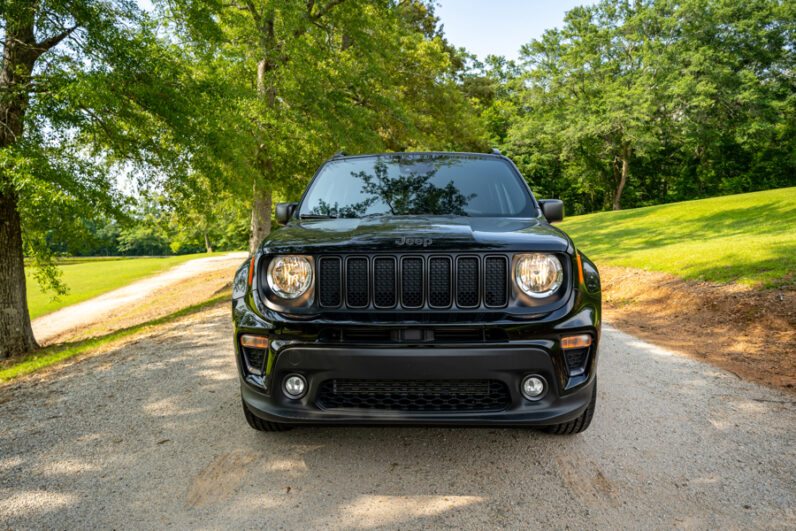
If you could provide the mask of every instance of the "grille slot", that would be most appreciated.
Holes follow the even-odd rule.
[[[341,303],[341,259],[336,257],[324,257],[319,260],[319,302],[322,307],[338,307]]]
[[[508,389],[504,383],[494,380],[366,380],[338,379],[323,381],[319,388],[317,400],[318,405],[324,409],[347,408],[428,412],[441,411],[495,411],[505,409],[511,403]]]
[[[380,257],[374,259],[374,306],[382,308],[390,308],[396,305],[397,290],[396,285],[396,260],[391,257]]]
[[[420,308],[423,304],[423,258],[419,257],[405,257],[402,261],[401,289],[402,305],[406,308]]]
[[[451,259],[448,257],[433,257],[429,259],[429,289],[428,298],[429,306],[434,307],[442,308],[450,306],[451,302]]]
[[[457,262],[456,276],[457,282],[457,306],[464,308],[473,308],[478,306],[480,302],[479,298],[479,262],[477,257],[458,257]]]
[[[346,295],[347,305],[352,308],[363,308],[368,306],[369,299],[368,288],[368,259],[364,257],[350,257],[346,263]]]
[[[507,258],[500,256],[490,256],[485,259],[484,292],[484,297],[485,305],[491,307],[501,307],[507,305]]]

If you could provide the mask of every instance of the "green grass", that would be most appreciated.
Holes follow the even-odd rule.
[[[668,272],[684,278],[720,282],[732,282],[775,287],[794,280],[783,280],[796,270],[796,187],[698,200],[613,212],[603,212],[569,218],[557,225],[571,236],[580,250],[598,263]]]
[[[10,360],[0,365],[0,383],[31,373],[68,358],[94,350],[102,346],[147,330],[155,326],[169,322],[189,314],[225,301],[229,301],[231,297],[231,291],[220,294],[208,300],[185,308],[163,317],[156,319],[131,327],[113,332],[104,336],[71,343],[56,345],[42,349],[19,359]]]
[[[60,268],[63,273],[63,280],[70,290],[68,294],[54,299],[52,292],[43,292],[30,269],[26,269],[27,299],[31,319],[69,305],[77,303],[128,284],[138,279],[161,272],[173,266],[189,260],[203,257],[226,254],[222,253],[184,255],[165,257],[129,257],[125,258],[113,257],[66,259]]]

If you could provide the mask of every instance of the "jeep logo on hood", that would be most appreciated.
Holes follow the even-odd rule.
[[[395,240],[395,244],[399,246],[413,246],[411,245],[427,247],[432,244],[432,238],[418,238],[402,237]]]

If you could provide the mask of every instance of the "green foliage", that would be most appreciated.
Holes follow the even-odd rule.
[[[580,213],[620,206],[638,206],[709,196],[796,185],[796,95],[793,82],[796,33],[796,8],[793,3],[774,0],[646,0],[634,2],[603,1],[596,5],[576,8],[567,14],[563,29],[551,30],[522,49],[520,69],[496,61],[485,70],[502,92],[482,110],[493,140],[501,141],[503,151],[513,158],[539,195],[565,199],[569,213]]]
[[[339,149],[360,152],[417,148],[456,149],[483,147],[482,132],[476,110],[457,85],[456,72],[461,66],[460,58],[438,31],[431,4],[418,1],[403,2],[351,0],[325,3],[263,0],[241,3],[229,3],[181,0],[162,1],[161,10],[174,26],[174,34],[188,34],[194,74],[223,86],[236,97],[225,97],[225,106],[210,105],[210,123],[234,123],[235,146],[247,171],[234,171],[225,167],[225,160],[206,158],[207,166],[218,163],[217,170],[229,177],[231,187],[243,194],[251,193],[253,179],[259,180],[262,187],[296,198],[319,163]],[[206,166],[191,184],[191,191],[212,190],[217,180],[201,183],[209,174]]]
[[[719,282],[739,282],[747,284],[760,284],[771,287],[794,282],[793,275],[796,270],[796,187],[632,209],[619,212],[604,212],[568,218],[558,225],[572,237],[579,249],[600,263],[668,272],[685,278]]]

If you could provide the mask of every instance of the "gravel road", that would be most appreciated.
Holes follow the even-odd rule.
[[[597,412],[591,428],[582,435],[563,438],[523,429],[362,427],[301,429],[268,435],[251,431],[242,417],[232,351],[229,311],[226,306],[197,314],[126,347],[0,388],[0,528],[269,528],[540,528],[796,528],[796,405],[793,397],[741,381],[731,374],[676,355],[609,328],[604,331]]]
[[[173,267],[162,273],[150,276],[88,300],[66,307],[33,320],[32,324],[34,335],[40,344],[77,328],[88,327],[102,322],[112,315],[143,301],[155,291],[177,284],[202,274],[240,265],[249,254],[245,252],[232,252],[224,255],[194,259]]]

